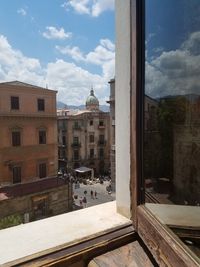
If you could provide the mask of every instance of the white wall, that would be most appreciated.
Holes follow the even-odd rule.
[[[116,0],[116,67],[116,90],[115,94],[116,98],[116,163],[116,191],[117,211],[126,217],[130,218],[130,0]]]

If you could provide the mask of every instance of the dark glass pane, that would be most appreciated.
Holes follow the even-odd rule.
[[[89,138],[90,143],[94,143],[94,135],[90,135]]]
[[[39,178],[45,178],[47,175],[46,163],[43,163],[39,164]]]
[[[18,183],[22,182],[21,181],[21,167],[20,166],[17,166],[13,167],[13,184]]]
[[[11,96],[11,109],[18,110],[19,110],[19,97],[17,97]]]
[[[40,131],[39,132],[39,144],[46,144],[46,131],[42,130]]]
[[[200,125],[200,0],[146,0],[145,15],[145,42],[146,46],[145,61],[145,84],[144,107],[143,171],[146,188],[146,201],[155,203],[170,204],[170,207],[162,206],[162,209],[168,208],[169,213],[157,209],[159,215],[162,211],[164,220],[168,216],[168,222],[174,222],[172,218],[171,214],[177,214],[176,223],[183,240],[185,236],[190,236],[190,240],[200,254],[200,240],[196,238],[194,230],[199,232],[200,226]],[[187,232],[188,228],[192,231]]]
[[[21,144],[20,136],[20,132],[15,131],[17,132],[12,132],[12,145],[15,146],[20,146]]]
[[[45,103],[44,99],[38,99],[38,111],[44,111],[45,109]]]

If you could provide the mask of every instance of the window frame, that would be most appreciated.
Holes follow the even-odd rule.
[[[39,145],[46,144],[47,144],[47,133],[46,129],[39,129],[38,132],[38,141]],[[40,134],[43,133],[42,135]],[[44,133],[44,137],[43,135]]]
[[[143,156],[143,146],[141,138],[143,135],[143,109],[144,97],[143,90],[144,86],[145,48],[145,31],[144,27],[145,11],[145,0],[130,0],[130,31],[131,35],[130,54],[131,59],[130,88],[130,125],[131,129],[130,140],[130,148],[131,162],[130,171],[131,175],[130,180],[132,213],[133,224],[136,230],[160,266],[199,266],[200,261],[197,257],[170,229],[170,228],[160,222],[145,205],[145,197],[142,160]]]
[[[95,142],[95,137],[94,133],[90,133],[89,136],[89,143],[92,144]]]
[[[22,144],[21,130],[17,130],[19,129],[15,130],[11,130],[11,141],[12,147],[20,147]],[[14,134],[18,134],[18,136],[14,136]],[[17,142],[15,143],[16,140],[14,139],[17,139]]]
[[[167,266],[164,264],[168,263],[172,266],[179,266],[177,263],[183,262],[182,266],[198,266],[189,253],[169,230],[166,226],[162,225],[146,208],[143,204],[144,191],[142,182],[141,182],[139,170],[141,162],[141,146],[137,143],[139,136],[139,131],[138,131],[141,121],[139,115],[141,116],[139,107],[141,95],[141,90],[138,90],[139,81],[139,77],[141,78],[139,59],[141,55],[138,55],[139,36],[138,35],[140,31],[139,17],[141,10],[141,0],[127,0],[122,4],[129,5],[130,3],[130,29],[128,29],[129,35],[131,35],[130,46],[131,67],[130,92],[130,152],[131,161],[130,168],[130,192],[131,200],[130,207],[132,214],[132,221],[135,228],[139,235],[146,244],[148,248],[161,266]],[[47,255],[48,259],[46,259],[46,263],[51,256],[53,258],[49,266],[56,266],[56,264],[65,265],[66,261],[72,259],[72,249],[68,246],[69,250],[62,253],[56,256],[51,255],[57,251],[55,250],[51,250],[50,255]],[[98,247],[98,253],[102,252],[103,253],[110,249],[113,241],[113,235],[110,236],[106,233],[104,233],[106,238],[102,245],[102,238],[100,244]],[[90,251],[85,252],[84,248],[86,247],[84,243],[80,241],[74,245],[78,251],[75,256],[76,259],[81,260],[87,255],[89,255]],[[124,230],[123,236],[117,246],[122,246],[127,233]],[[38,255],[38,266],[44,264],[43,258]],[[91,250],[91,238],[88,242]],[[133,241],[133,235],[129,241],[129,242]],[[145,228],[149,235],[146,235]],[[106,251],[101,249],[106,247]],[[135,239],[139,236],[134,235]],[[31,265],[31,261],[29,257],[29,262]],[[151,242],[156,239],[155,243]],[[97,245],[97,241],[93,242]],[[173,254],[169,253],[173,250]],[[166,262],[167,258],[170,262]]]
[[[39,179],[43,179],[48,177],[48,164],[47,163],[49,162],[45,161],[39,161],[37,166],[38,176]],[[46,170],[45,168],[46,176],[42,176],[41,178],[40,171],[40,166],[43,165],[45,164],[45,166]]]
[[[43,98],[38,98],[37,101],[37,111],[40,112],[45,112],[45,99]]]
[[[15,164],[12,168],[12,181],[13,185],[18,184],[20,184],[22,181],[22,166],[18,164]],[[15,180],[14,175],[14,169],[16,168],[20,168],[20,181],[14,182],[14,178]]]
[[[19,96],[17,96],[13,95],[15,96],[10,96],[10,110],[12,111],[16,111],[20,110],[20,105]],[[15,100],[17,100],[17,105],[15,102],[14,104]],[[18,107],[13,107],[16,105]]]

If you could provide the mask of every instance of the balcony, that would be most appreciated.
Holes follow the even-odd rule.
[[[82,130],[82,127],[79,125],[75,125],[77,126],[73,126],[73,130],[80,131]]]
[[[81,143],[79,142],[74,142],[70,145],[74,148],[80,148],[81,147]]]
[[[67,146],[67,144],[66,143],[62,144],[64,143],[59,143],[58,146],[60,148],[66,148]]]
[[[105,129],[105,125],[98,125],[98,129],[100,129],[104,130]]]

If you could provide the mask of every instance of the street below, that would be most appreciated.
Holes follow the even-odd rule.
[[[110,185],[110,182],[108,181],[104,181],[103,184],[98,183],[83,185],[85,184],[80,183],[80,188],[77,188],[76,189],[77,185],[73,184],[73,196],[74,200],[75,208],[76,209],[87,207],[89,207],[100,204],[115,200],[115,193],[113,192],[108,192],[106,188]],[[83,200],[85,196],[87,201],[86,206]],[[93,191],[93,196],[91,195],[91,191]],[[95,198],[95,190],[97,194]],[[84,192],[87,192],[85,195]],[[82,201],[82,205],[81,203]]]

